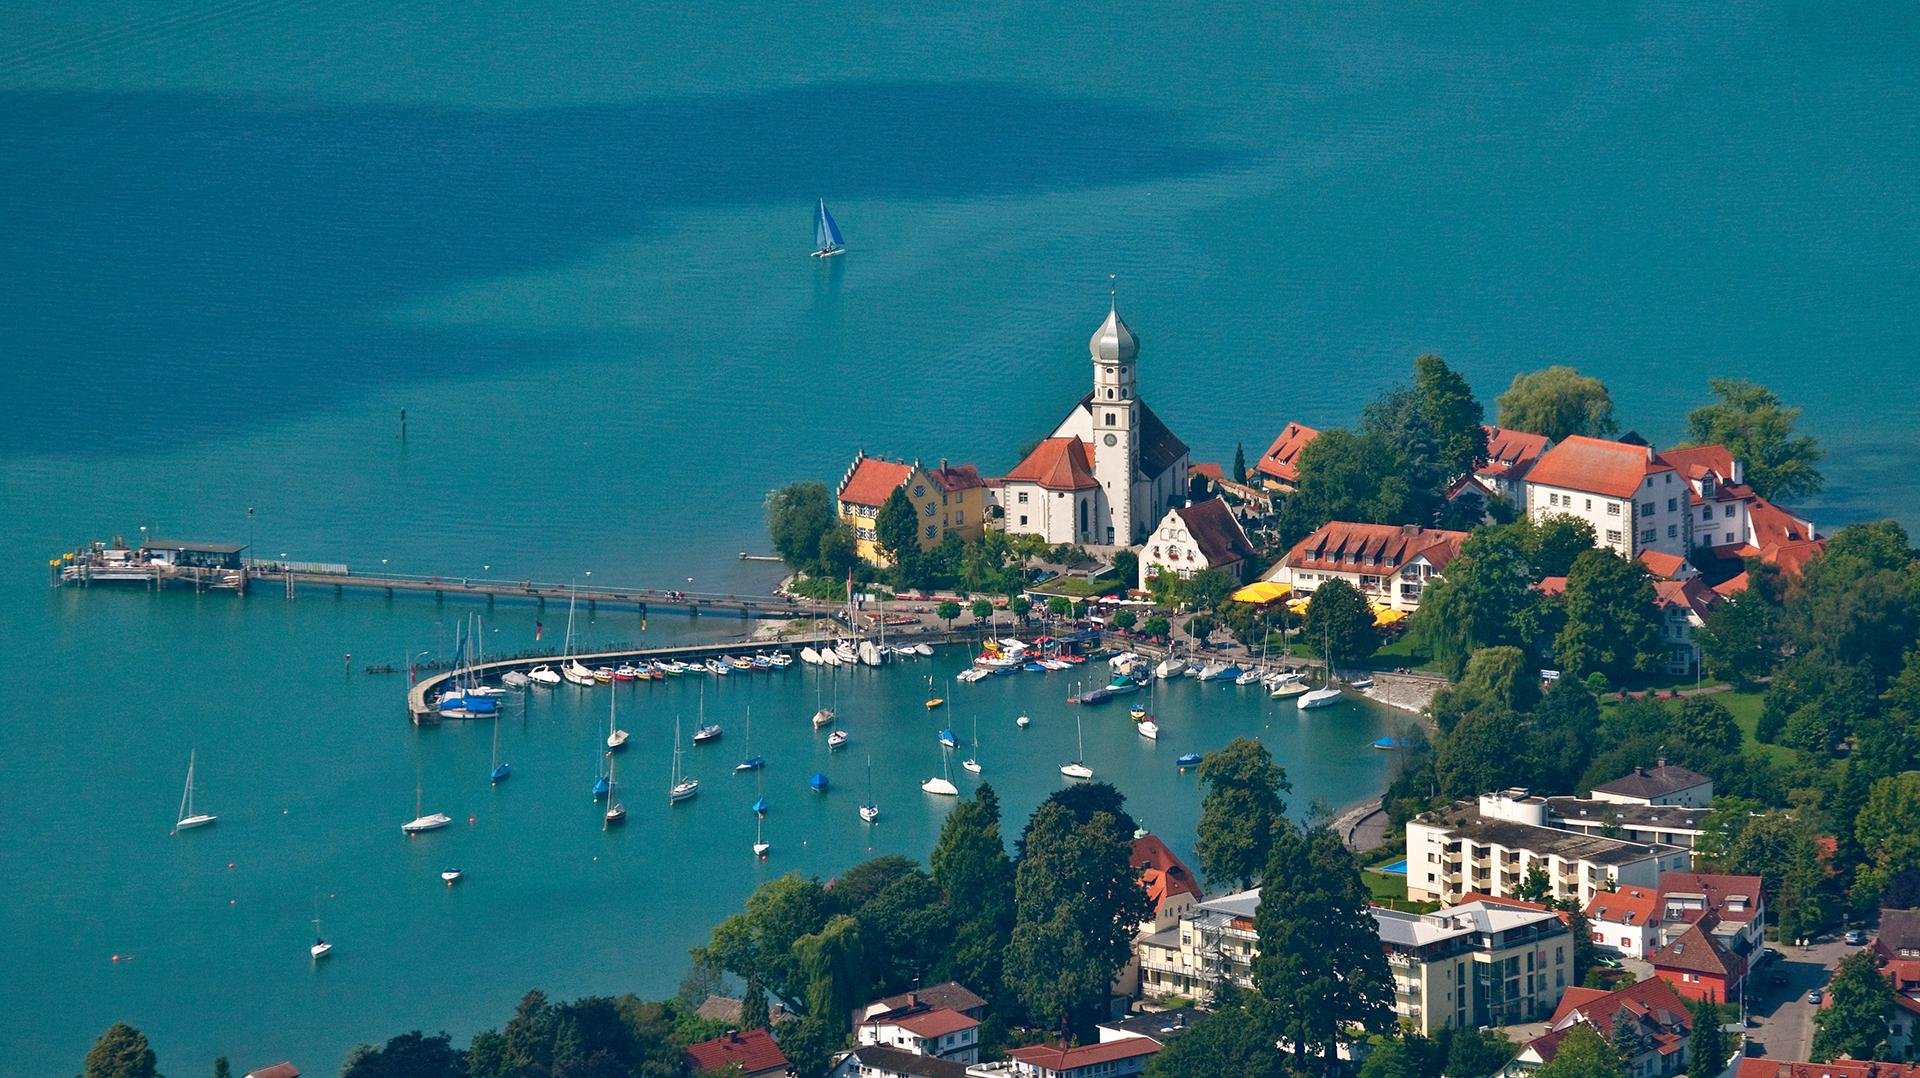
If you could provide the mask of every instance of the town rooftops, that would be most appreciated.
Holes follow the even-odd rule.
[[[1920,1078],[1920,1065],[1874,1061],[1838,1060],[1820,1063],[1786,1061],[1767,1058],[1748,1057],[1740,1059],[1734,1078]]]
[[[909,1078],[966,1078],[968,1066],[936,1057],[920,1055],[890,1046],[870,1045],[853,1049],[844,1059],[851,1059],[862,1065],[861,1073],[873,1071],[888,1075],[903,1075]]]
[[[1875,949],[1888,959],[1903,957],[1920,957],[1920,909],[1882,909],[1880,913],[1880,928],[1874,945]]]
[[[1668,911],[1691,907],[1705,909],[1723,922],[1742,923],[1751,921],[1760,910],[1762,898],[1762,877],[1754,876],[1669,871],[1662,874],[1659,883],[1663,904]]]
[[[1210,565],[1216,566],[1254,559],[1256,553],[1244,530],[1224,499],[1217,496],[1205,501],[1175,508],[1173,512],[1180,517],[1193,541]]]
[[[1639,799],[1653,799],[1666,797],[1709,782],[1706,776],[1682,767],[1661,762],[1652,768],[1636,767],[1633,772],[1612,781],[1594,786],[1591,791],[1597,795],[1603,793]]]
[[[1485,425],[1487,451],[1485,460],[1476,470],[1477,474],[1491,478],[1511,475],[1515,478],[1523,478],[1540,456],[1546,452],[1549,439],[1543,435]]]
[[[1130,865],[1140,873],[1142,883],[1157,913],[1170,899],[1182,894],[1191,895],[1197,902],[1203,894],[1192,873],[1168,847],[1156,835],[1146,834],[1135,838],[1131,846]]]
[[[937,467],[928,471],[927,475],[936,487],[948,493],[983,487],[985,484],[976,467],[972,464],[950,465],[943,458]]]
[[[1658,830],[1684,832],[1700,832],[1705,818],[1709,812],[1709,808],[1604,801],[1569,797],[1546,798],[1550,818],[1567,826],[1602,826],[1609,825],[1632,828],[1636,830]]]
[[[1712,608],[1724,598],[1698,577],[1691,577],[1684,580],[1656,579],[1652,581],[1656,606],[1665,609],[1684,610],[1703,620]]]
[[[904,462],[887,460],[860,454],[842,482],[838,497],[841,502],[870,507],[883,506],[893,491],[906,482],[914,467]]]
[[[1099,485],[1092,472],[1092,463],[1087,444],[1078,438],[1057,437],[1044,439],[1004,479],[1007,483],[1020,482],[1032,483],[1049,490],[1072,491],[1095,488]]]
[[[1595,895],[1584,912],[1589,919],[1633,926],[1643,926],[1659,923],[1661,910],[1658,894],[1652,888],[1628,887],[1615,891],[1603,891]]]
[[[1298,459],[1301,452],[1321,432],[1296,422],[1289,422],[1256,464],[1255,472],[1289,484],[1297,484],[1299,480]]]
[[[1388,575],[1407,563],[1423,556],[1438,572],[1458,553],[1468,533],[1409,525],[1387,525],[1336,521],[1325,524],[1293,547],[1283,559],[1287,568],[1381,575]]]
[[[1670,970],[1718,976],[1727,979],[1737,979],[1744,971],[1746,962],[1729,951],[1696,922],[1671,942],[1649,955],[1648,960],[1658,970]]]
[[[1042,1070],[1057,1073],[1154,1054],[1161,1046],[1159,1041],[1151,1037],[1139,1036],[1070,1048],[1054,1045],[1031,1045],[1012,1049],[1008,1055],[1015,1061]]]
[[[988,1002],[958,982],[949,981],[869,1002],[856,1016],[856,1023],[868,1016],[920,1004],[935,1008],[943,1008],[964,1013],[983,1011]]]
[[[1661,462],[1644,446],[1573,435],[1549,449],[1539,458],[1527,475],[1529,484],[1593,493],[1620,499],[1630,499],[1639,491],[1646,476],[1673,470],[1671,466]]]
[[[1631,864],[1677,849],[1670,846],[1632,842],[1485,816],[1475,803],[1464,802],[1426,813],[1418,818],[1420,823],[1438,827],[1483,845],[1497,845],[1510,849],[1525,849],[1541,856],[1556,856],[1568,861],[1584,861],[1604,867]]]
[[[1163,1011],[1131,1014],[1123,1018],[1099,1023],[1098,1028],[1126,1037],[1147,1037],[1164,1044],[1184,1034],[1205,1013],[1190,1007],[1179,1007]]]
[[[1543,1063],[1552,1060],[1562,1039],[1579,1023],[1590,1025],[1605,1040],[1611,1041],[1615,1027],[1624,1021],[1632,1024],[1650,1050],[1666,1055],[1684,1051],[1691,1026],[1691,1011],[1670,983],[1656,976],[1613,992],[1570,986],[1562,996],[1545,1034],[1529,1043],[1522,1059],[1530,1054]]]
[[[1640,552],[1636,557],[1653,576],[1670,580],[1678,579],[1684,575],[1692,575],[1685,572],[1690,565],[1684,557],[1648,548]]]
[[[688,1045],[684,1054],[695,1070],[720,1070],[737,1065],[743,1074],[752,1075],[787,1067],[788,1061],[773,1039],[765,1030],[753,1029],[744,1031],[732,1031],[710,1040]]]
[[[908,1008],[905,1012],[893,1011],[871,1016],[862,1024],[871,1025],[894,1025],[919,1037],[931,1039],[977,1027],[980,1021],[958,1011],[943,1007],[935,1008],[924,1005]]]

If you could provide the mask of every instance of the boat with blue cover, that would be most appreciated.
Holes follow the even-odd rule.
[[[823,773],[817,772],[809,779],[809,785],[812,790],[817,793],[823,793],[827,791],[829,785],[827,777]]]

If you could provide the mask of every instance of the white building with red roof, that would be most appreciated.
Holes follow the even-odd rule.
[[[1547,451],[1552,444],[1550,439],[1543,435],[1486,425],[1487,449],[1485,460],[1475,469],[1475,476],[1494,493],[1506,498],[1519,508],[1526,505],[1525,484],[1532,467]]]
[[[1142,1073],[1149,1058],[1161,1048],[1161,1041],[1145,1036],[1133,1036],[1073,1047],[1044,1044],[1019,1047],[1011,1050],[1006,1066],[995,1064],[991,1074],[1013,1076],[1017,1078],[1121,1078]],[[971,1068],[970,1073],[979,1074],[983,1068]]]
[[[979,1020],[959,1010],[935,1005],[910,994],[905,1005],[869,1014],[856,1025],[855,1032],[858,1044],[891,1047],[917,1055],[937,1058],[963,1064],[977,1062]]]
[[[1630,886],[1597,893],[1583,911],[1588,922],[1592,942],[1599,947],[1626,957],[1644,958],[1660,946],[1659,933],[1661,910],[1657,888]]]
[[[1317,429],[1295,422],[1289,422],[1255,464],[1254,474],[1263,485],[1280,492],[1290,492],[1297,487],[1300,477],[1298,462],[1300,454],[1320,433]]]
[[[1376,604],[1409,613],[1417,608],[1426,583],[1442,574],[1468,536],[1465,532],[1406,525],[1368,524],[1336,521],[1325,524],[1293,547],[1262,579],[1289,584],[1297,595],[1309,594],[1329,579],[1343,579]]]
[[[1153,530],[1139,553],[1139,587],[1146,590],[1152,578],[1164,569],[1183,579],[1209,569],[1220,569],[1232,575],[1237,582],[1244,582],[1254,569],[1255,549],[1241,524],[1224,499],[1218,496],[1207,500],[1170,509]]]
[[[1605,1042],[1616,1043],[1616,1030],[1624,1026],[1633,1029],[1643,1050],[1628,1062],[1628,1072],[1638,1078],[1661,1078],[1685,1072],[1691,1031],[1691,1013],[1686,1002],[1668,982],[1654,978],[1612,992],[1580,987],[1567,988],[1545,1033],[1527,1044],[1505,1073],[1528,1073],[1552,1061],[1565,1037],[1579,1025],[1587,1025]]]
[[[1005,529],[1010,533],[1039,535],[1049,542],[1097,546],[1131,546],[1142,542],[1165,511],[1187,497],[1189,450],[1136,395],[1138,339],[1117,313],[1116,305],[1088,342],[1093,368],[1093,388],[1029,454],[997,484]]]

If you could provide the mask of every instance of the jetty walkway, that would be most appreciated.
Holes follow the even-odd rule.
[[[331,587],[337,593],[349,588],[382,591],[389,597],[399,593],[431,594],[436,600],[464,596],[491,601],[502,599],[531,602],[544,607],[547,601],[578,601],[592,610],[600,604],[631,604],[643,614],[654,608],[695,614],[715,613],[748,618],[783,618],[831,617],[845,610],[845,602],[820,602],[779,595],[764,596],[692,592],[654,588],[587,586],[536,581],[390,574],[363,574],[344,571],[320,571],[264,563],[251,566],[247,573],[258,581],[279,583],[289,598],[301,587]]]

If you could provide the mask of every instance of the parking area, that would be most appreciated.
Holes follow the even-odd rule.
[[[1836,940],[1803,947],[1773,945],[1782,952],[1781,958],[1764,970],[1756,971],[1756,985],[1749,993],[1747,1003],[1749,1018],[1748,1041],[1762,1050],[1748,1053],[1781,1059],[1804,1060],[1810,1056],[1814,1008],[1806,998],[1809,991],[1825,987],[1838,960],[1858,948]],[[1781,984],[1771,983],[1775,969],[1784,974]]]

